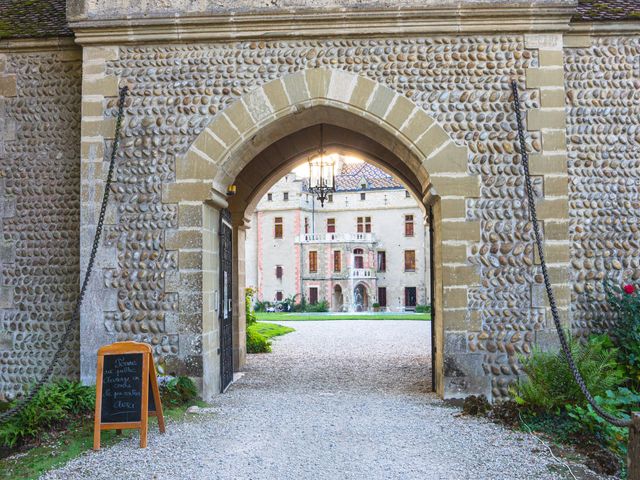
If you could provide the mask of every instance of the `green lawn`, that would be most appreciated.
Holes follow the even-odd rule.
[[[68,431],[53,433],[44,433],[39,439],[42,443],[38,446],[16,455],[0,460],[0,479],[35,479],[45,472],[62,465],[86,451],[91,449],[93,445],[93,424],[92,419],[85,419],[84,422],[79,421],[74,425],[70,425]],[[126,431],[118,438],[115,431],[105,431],[102,436],[101,446],[107,446],[111,445],[120,439],[130,435],[131,431]]]
[[[284,335],[291,332],[295,331],[293,328],[287,327],[273,323],[258,322],[254,324],[254,325],[257,332],[263,335],[269,339],[273,337]]]
[[[278,313],[256,312],[256,316],[259,321],[309,321],[353,320],[413,320],[430,321],[431,317],[429,313],[416,314],[414,313],[390,313],[378,314],[374,313],[360,314],[340,314],[318,313]]]

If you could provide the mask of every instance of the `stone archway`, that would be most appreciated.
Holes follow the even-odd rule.
[[[244,287],[244,265],[243,246],[247,225],[245,212],[258,193],[276,181],[289,166],[282,158],[291,158],[308,148],[293,141],[297,132],[321,123],[352,132],[379,151],[378,159],[382,165],[399,176],[432,213],[435,353],[436,391],[442,397],[479,393],[489,394],[489,379],[481,369],[481,354],[469,352],[459,341],[460,337],[480,330],[480,325],[468,322],[465,297],[444,302],[445,291],[449,289],[462,290],[479,283],[478,273],[466,260],[466,249],[479,240],[480,224],[465,220],[465,198],[479,197],[479,177],[467,174],[467,149],[455,144],[438,124],[418,106],[389,88],[364,77],[330,69],[311,69],[272,81],[245,95],[216,116],[198,137],[184,157],[176,162],[176,183],[163,185],[163,201],[201,210],[201,225],[194,225],[190,219],[179,217],[178,235],[193,239],[202,249],[203,331],[203,362],[204,390],[208,388],[206,375],[214,375],[217,365],[215,353],[215,322],[205,324],[204,319],[215,307],[210,300],[216,290],[217,255],[214,231],[220,208],[230,206],[234,216],[234,280],[239,289]],[[236,302],[234,309],[235,324],[236,368],[242,368],[244,356],[244,308]],[[284,138],[292,151],[273,156],[263,154]],[[180,258],[191,253],[193,246],[186,240],[177,246]],[[465,384],[466,391],[448,387],[448,375],[456,376],[456,385]],[[236,196],[229,201],[225,195],[231,184],[236,186]],[[456,369],[445,370],[446,358]]]

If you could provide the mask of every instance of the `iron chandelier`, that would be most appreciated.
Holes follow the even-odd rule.
[[[334,163],[333,159],[325,157],[323,130],[323,126],[321,123],[320,128],[320,143],[317,155],[309,158],[309,190],[311,194],[315,195],[320,202],[322,207],[330,194],[335,192],[335,184]]]

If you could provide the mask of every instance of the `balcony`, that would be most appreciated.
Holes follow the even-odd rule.
[[[376,278],[376,272],[374,269],[364,268],[350,268],[350,278],[359,279],[371,279]]]
[[[346,233],[342,234],[336,233],[317,233],[315,234],[304,234],[295,238],[296,243],[375,243],[375,238],[373,233]]]

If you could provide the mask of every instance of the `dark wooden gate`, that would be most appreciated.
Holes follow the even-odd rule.
[[[232,282],[233,242],[230,212],[226,209],[221,211],[219,235],[220,237],[220,305],[219,305],[221,370],[221,391],[224,392],[232,382],[233,378],[233,336],[232,303],[233,293]]]

